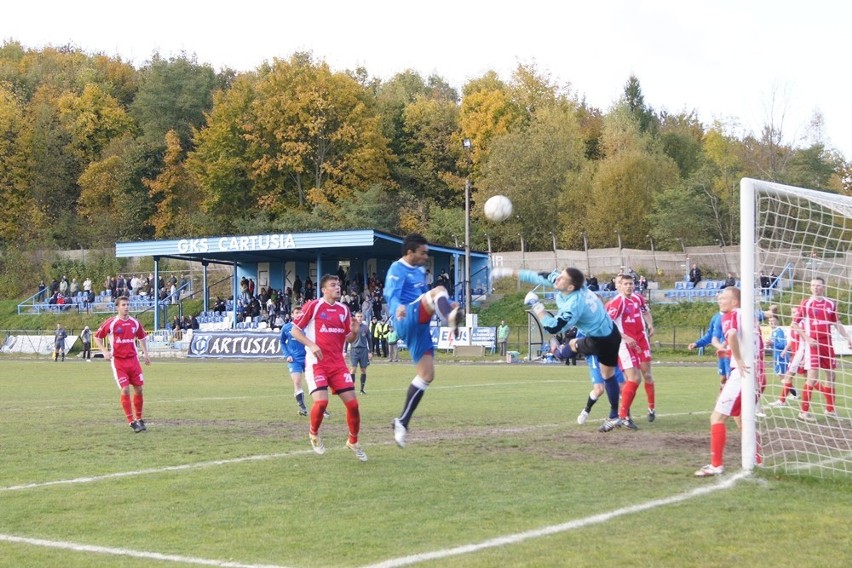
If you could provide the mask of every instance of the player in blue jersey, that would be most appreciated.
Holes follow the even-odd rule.
[[[405,446],[409,423],[426,390],[434,379],[434,350],[430,329],[430,321],[436,313],[455,333],[464,316],[456,302],[451,302],[447,289],[440,285],[430,289],[427,283],[425,265],[428,259],[428,243],[422,235],[414,233],[405,238],[402,247],[402,257],[393,263],[388,270],[383,292],[388,304],[388,309],[399,338],[405,341],[411,357],[416,366],[416,375],[409,385],[401,415],[393,420],[394,439],[401,448]]]
[[[598,358],[595,354],[586,356],[592,388],[585,406],[577,418],[578,424],[585,424],[594,405],[605,390],[605,383],[600,371]],[[573,328],[566,333],[562,341],[555,337],[551,338],[551,352],[557,360],[564,361],[577,356],[570,348],[569,340],[575,337],[583,337],[580,333]],[[625,379],[620,369],[616,367],[614,377],[620,386],[624,384]],[[611,406],[608,420],[617,419],[619,415],[617,406]]]
[[[280,335],[280,343],[282,352],[286,359],[288,364],[288,368],[294,387],[294,396],[299,408],[299,414],[303,416],[307,416],[307,410],[304,400],[304,393],[302,385],[302,377],[305,370],[305,364],[306,350],[304,345],[293,338],[291,331],[294,325],[294,321],[302,316],[301,307],[296,307],[292,309],[291,320],[282,327]]]
[[[689,344],[688,349],[693,350],[697,348],[702,348],[712,344],[716,350],[717,360],[717,367],[720,378],[720,383],[724,384],[731,372],[730,351],[725,344],[725,340],[722,331],[722,316],[721,312],[717,312],[711,319],[708,325],[706,334],[694,342]]]
[[[497,268],[492,270],[492,279],[517,275],[520,281],[554,288],[556,292],[557,316],[547,314],[542,303],[535,301],[532,308],[545,330],[552,334],[564,332],[573,327],[577,327],[584,337],[571,339],[568,344],[572,350],[585,356],[593,355],[597,356],[601,375],[604,380],[604,386],[611,405],[618,406],[620,391],[618,384],[614,377],[618,362],[618,355],[621,342],[621,334],[596,294],[585,287],[585,277],[578,268],[569,267],[560,272],[540,273],[529,270],[516,270],[508,268]],[[600,428],[600,432],[608,432],[622,425],[619,418],[607,420]]]
[[[306,363],[306,349],[304,345],[296,340],[292,335],[292,330],[295,321],[302,316],[302,308],[298,306],[292,309],[290,322],[286,323],[281,329],[280,340],[281,349],[288,363],[288,370],[292,379],[294,388],[294,396],[299,408],[299,415],[307,417],[308,413],[304,400],[304,393],[302,385],[302,381]],[[323,413],[325,417],[330,417],[330,413],[326,409]]]

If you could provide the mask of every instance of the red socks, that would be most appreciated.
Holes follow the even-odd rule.
[[[808,412],[810,407],[811,396],[812,394],[813,386],[806,382],[803,388],[801,408],[802,412]]]
[[[655,384],[646,380],[644,383],[645,391],[647,396],[648,402],[648,406],[649,410],[655,409]]]
[[[624,383],[621,394],[621,406],[619,414],[620,418],[625,419],[628,417],[631,406],[639,385],[631,381],[628,381]]]
[[[318,433],[324,417],[324,412],[328,405],[328,400],[315,400],[311,408],[310,415],[310,433],[314,435]]]
[[[133,404],[134,409],[136,414],[136,419],[141,420],[143,417],[143,394],[134,394],[132,398]]]
[[[133,410],[131,402],[131,398],[129,394],[120,394],[120,403],[123,410],[126,416],[128,423],[134,422],[133,414]]]
[[[711,465],[715,467],[723,466],[724,462],[724,452],[726,441],[726,427],[725,423],[715,423],[711,425],[710,439],[711,461]]]
[[[352,445],[358,442],[358,436],[360,429],[360,416],[359,403],[356,397],[344,403],[346,408],[346,418],[349,430],[349,441]]]

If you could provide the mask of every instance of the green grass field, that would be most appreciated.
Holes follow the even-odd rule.
[[[297,415],[290,382],[280,362],[217,362],[157,360],[146,370],[146,433],[135,435],[123,421],[109,367],[103,362],[0,361],[0,567],[278,566],[295,568],[321,566],[541,566],[850,566],[852,562],[849,540],[852,481],[758,474],[739,479],[739,442],[733,431],[727,449],[729,472],[720,479],[695,479],[691,473],[708,461],[708,417],[718,386],[713,367],[656,367],[658,421],[645,422],[645,393],[640,389],[633,409],[641,430],[596,433],[607,403],[599,403],[586,426],[575,424],[589,390],[586,368],[535,364],[439,365],[438,377],[421,403],[405,450],[394,445],[389,422],[399,412],[413,369],[409,364],[373,364],[365,395],[361,397],[362,442],[370,461],[361,464],[346,447],[344,408],[335,397],[322,431],[328,453],[313,455],[307,437],[307,419]]]

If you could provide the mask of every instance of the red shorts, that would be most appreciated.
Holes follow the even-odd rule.
[[[308,392],[311,393],[322,388],[329,388],[333,395],[348,390],[353,390],[355,386],[351,373],[344,363],[328,363],[318,362],[312,365],[307,365],[305,373],[305,379],[308,386]]]
[[[836,360],[833,347],[830,338],[826,340],[821,340],[815,345],[807,347],[807,354],[805,360],[805,368],[809,370],[813,369],[834,370],[836,367]]]
[[[144,383],[143,373],[138,358],[113,358],[111,361],[114,379],[121,390],[131,385],[141,387]]]
[[[647,337],[642,337],[636,340],[635,345],[630,346],[622,339],[619,351],[619,365],[622,370],[640,367],[642,363],[647,363],[651,361],[651,352]]]

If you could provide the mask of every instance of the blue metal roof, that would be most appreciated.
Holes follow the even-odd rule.
[[[369,258],[398,259],[401,255],[402,237],[369,229],[359,230],[292,233],[276,233],[257,235],[233,235],[165,240],[116,243],[116,256],[120,258],[146,256],[181,259],[197,262],[222,263],[247,263],[276,261],[281,259],[312,261],[319,257],[331,259]],[[430,244],[430,254],[435,255],[464,255],[463,249]],[[471,257],[487,259],[488,253],[471,251]]]

